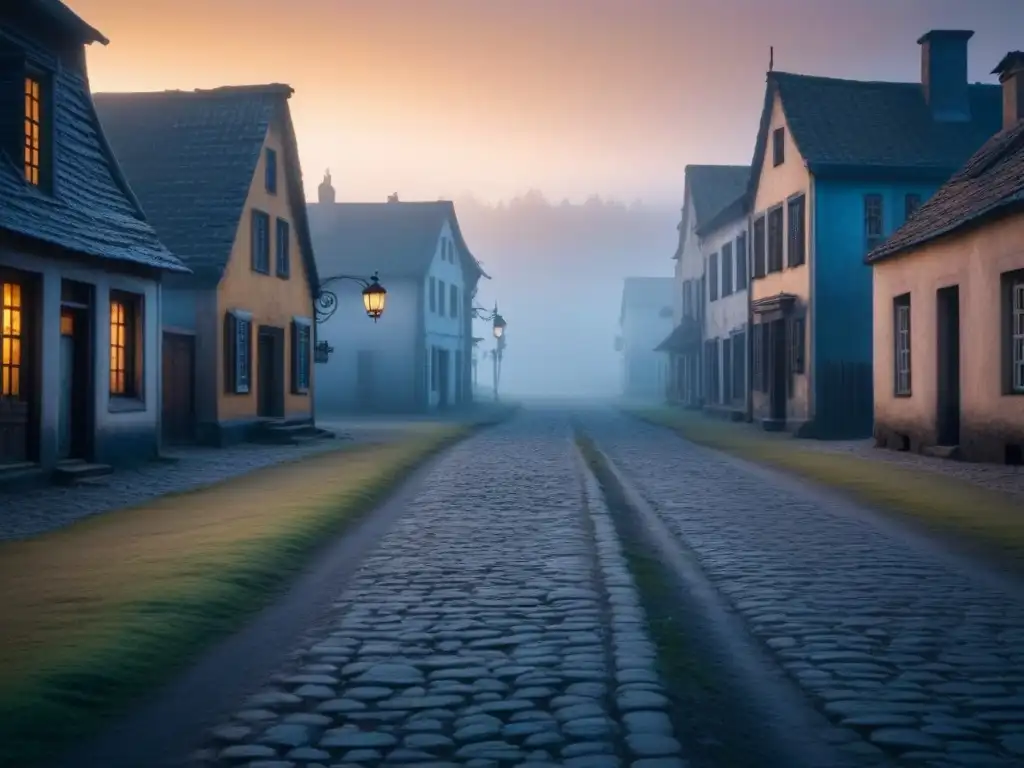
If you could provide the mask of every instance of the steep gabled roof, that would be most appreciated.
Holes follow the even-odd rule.
[[[685,170],[686,183],[693,205],[698,233],[705,229],[724,209],[732,204],[744,194],[750,174],[750,166],[716,165],[688,165]]]
[[[442,228],[445,222],[449,224],[470,283],[487,276],[466,245],[451,201],[411,202],[394,202],[380,203],[309,203],[307,208],[320,271],[325,278],[338,273],[366,277],[378,271],[383,283],[392,278],[420,278],[425,276],[435,255]]]
[[[96,106],[113,150],[148,218],[168,247],[192,269],[201,284],[217,284],[228,262],[268,130],[276,120],[283,130],[285,179],[295,218],[293,222],[313,291],[318,281],[304,203],[305,198],[295,135],[287,103],[293,91],[285,84],[222,87],[209,90],[95,94]]]
[[[45,191],[25,182],[20,142],[11,155],[4,151],[8,146],[0,147],[0,228],[23,238],[33,239],[80,254],[162,270],[188,272],[181,262],[161,243],[129,189],[107,143],[92,102],[86,73],[71,62],[54,70],[51,106],[56,116],[53,143],[52,189]],[[4,8],[13,14],[42,15],[46,21],[60,24],[74,32],[82,43],[106,40],[56,0],[33,0],[19,8]],[[0,23],[0,52],[27,53],[44,61],[53,60],[53,52],[12,27]],[[23,108],[20,84],[16,91],[8,90],[0,107],[9,108],[17,115]]]
[[[887,240],[866,257],[867,262],[873,264],[942,237],[981,223],[1010,210],[1019,210],[1024,203],[1024,120],[993,137],[966,163],[964,167],[919,208],[910,219]]]
[[[778,94],[790,134],[809,170],[816,175],[858,178],[944,181],[1001,126],[1001,90],[998,85],[974,84],[968,86],[971,119],[962,121],[934,120],[920,83],[858,81],[769,71],[759,131],[752,164],[750,190],[755,192],[764,158],[774,98]]]

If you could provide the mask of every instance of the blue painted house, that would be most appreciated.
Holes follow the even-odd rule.
[[[751,376],[753,418],[767,429],[792,431],[805,436],[830,437],[869,436],[872,429],[872,274],[863,257],[887,238],[1001,126],[1001,92],[998,85],[969,84],[967,77],[967,46],[971,31],[935,30],[921,36],[921,82],[864,82],[769,71],[748,193],[751,204]]]

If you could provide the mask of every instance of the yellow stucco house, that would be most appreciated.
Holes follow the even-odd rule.
[[[170,250],[190,268],[193,274],[164,281],[162,304],[163,336],[163,434],[168,440],[223,444],[260,436],[287,440],[300,433],[313,434],[313,347],[317,277],[307,218],[297,143],[288,104],[292,89],[285,84],[214,88],[210,90],[95,94],[96,107],[110,144],[149,221]]]
[[[1024,464],[1024,120],[1024,52],[1012,52],[996,68],[1003,90],[1003,130],[986,143],[947,184],[886,242],[867,256],[873,270],[875,439],[878,444],[901,450],[921,451],[973,460],[1012,464]]]

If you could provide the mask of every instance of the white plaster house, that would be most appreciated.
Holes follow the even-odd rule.
[[[733,204],[744,192],[750,168],[739,166],[688,165],[685,169],[685,186],[677,249],[672,258],[676,262],[674,272],[673,329],[656,348],[667,355],[670,362],[670,377],[668,400],[689,408],[698,408],[704,404],[707,381],[705,341],[706,308],[708,292],[705,275],[707,251],[702,250],[700,234],[723,210]]]
[[[108,146],[92,103],[85,65],[85,45],[108,40],[58,2],[33,0],[0,9],[0,42],[6,87],[0,99],[6,124],[12,128],[0,137],[0,332],[0,481],[26,481],[50,471],[73,478],[157,457],[160,442],[161,320],[161,278],[167,271],[189,271],[164,246],[147,222]]]
[[[317,328],[317,342],[326,341],[333,349],[326,362],[317,367],[316,414],[355,412],[410,413],[461,406],[472,401],[472,308],[478,280],[486,276],[464,242],[451,201],[424,202],[336,203],[329,173],[320,186],[318,203],[307,205],[320,286],[338,295],[337,311]],[[376,273],[387,292],[386,310],[376,324],[365,316],[358,282],[331,279],[342,275],[365,279]]]
[[[749,336],[747,332],[749,315],[748,228],[748,212],[745,195],[740,191],[736,198],[711,219],[697,227],[704,264],[707,293],[704,309],[705,410],[720,412],[735,420],[746,419],[748,391],[747,383]],[[721,180],[724,192],[746,183],[746,175],[730,168]]]
[[[622,363],[622,393],[627,398],[663,400],[669,383],[669,366],[666,357],[655,349],[656,343],[672,329],[672,303],[674,280],[670,277],[631,277],[625,279],[620,314],[620,331]]]

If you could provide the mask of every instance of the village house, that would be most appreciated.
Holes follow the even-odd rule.
[[[748,319],[749,315],[747,259],[748,223],[745,189],[749,178],[749,167],[709,166],[715,170],[710,181],[717,196],[716,204],[724,206],[711,218],[698,223],[696,233],[700,241],[707,292],[704,302],[704,358],[705,362],[704,409],[737,420],[745,419],[748,411],[747,396]]]
[[[85,45],[109,41],[56,0],[30,0],[0,5],[0,215],[0,300],[2,307],[0,374],[0,477],[13,482],[55,472],[60,479],[99,473],[113,465],[130,464],[157,457],[160,440],[160,338],[161,278],[167,273],[188,272],[157,238],[110,151],[91,101],[85,61]]]
[[[619,320],[620,332],[618,347],[621,354],[621,390],[624,397],[645,400],[665,400],[669,387],[669,364],[666,356],[656,349],[657,343],[672,329],[674,281],[672,277],[629,277],[624,281]]]
[[[300,434],[315,436],[313,350],[317,277],[307,221],[297,144],[288,104],[292,89],[285,84],[214,88],[210,90],[95,94],[97,109],[113,149],[150,222],[167,245],[193,272],[166,280],[163,304],[163,417],[167,439],[222,445],[253,438],[289,442]]]
[[[674,254],[673,329],[655,349],[668,354],[669,370],[668,400],[686,407],[698,408],[703,406],[708,378],[706,363],[709,353],[704,345],[707,301],[706,260],[698,230],[705,227],[744,194],[749,168],[741,166],[687,165],[684,171],[684,198],[678,230],[678,245]]]
[[[318,202],[307,206],[323,286],[339,294],[334,313],[321,325],[318,333],[332,350],[319,369],[321,385],[316,402],[319,412],[419,412],[463,406],[472,401],[473,303],[479,279],[486,276],[464,240],[452,201],[400,202],[395,195],[383,203],[338,203],[329,173],[318,189]],[[359,298],[359,280],[366,281],[376,273],[387,291],[387,309],[375,324],[367,321]],[[356,301],[344,299],[348,290]]]
[[[988,141],[900,230],[867,257],[873,269],[874,299],[874,399],[876,443],[900,450],[922,451],[972,460],[1012,464],[1024,464],[1024,52],[1010,52],[996,68],[1003,88],[1004,130]]]
[[[748,196],[751,201],[752,412],[764,428],[820,437],[866,436],[872,432],[872,274],[863,257],[891,234],[1000,127],[1000,93],[998,86],[967,82],[968,31],[934,30],[920,37],[921,77],[920,83],[864,82],[769,71]]]

